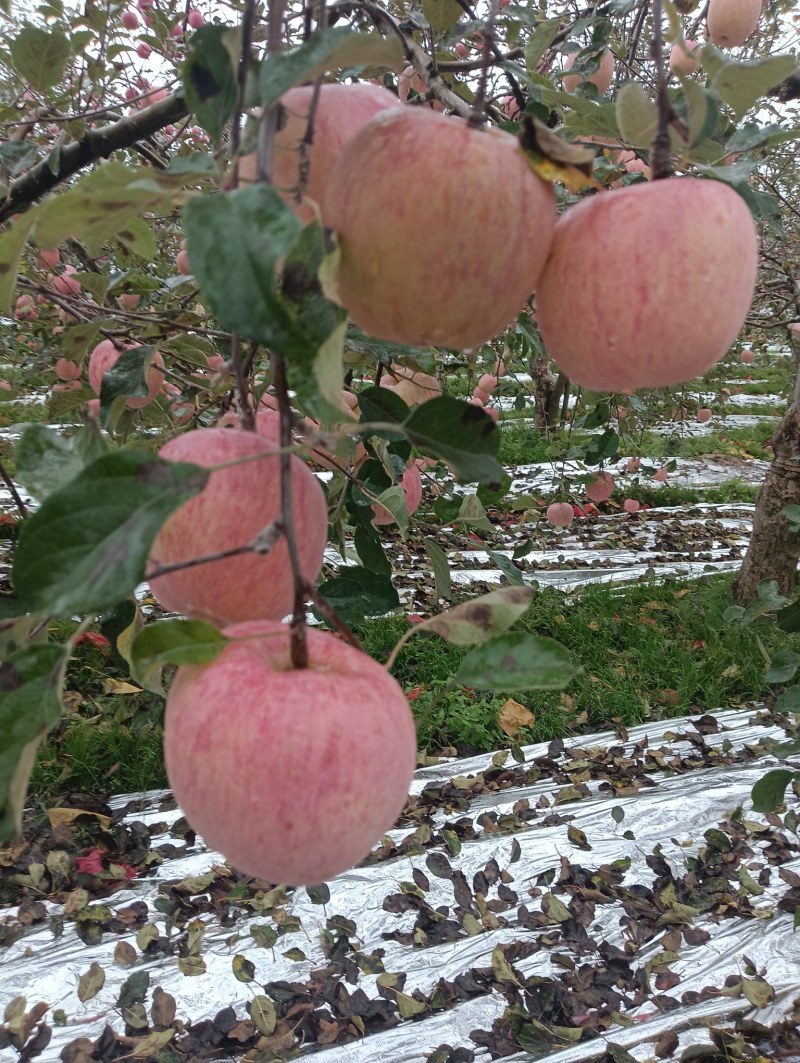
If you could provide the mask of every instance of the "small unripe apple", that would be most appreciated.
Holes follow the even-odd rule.
[[[556,503],[549,504],[546,511],[546,518],[549,524],[555,528],[565,528],[570,526],[573,521],[575,514],[572,505],[566,502]]]
[[[125,349],[130,349],[133,345],[125,345],[120,349],[109,339],[100,342],[91,352],[88,365],[88,375],[90,385],[97,395],[100,396],[103,377],[117,362]],[[156,351],[151,358],[146,374],[148,389],[148,396],[127,398],[125,405],[131,409],[140,409],[146,406],[156,398],[161,390],[164,382],[164,362],[160,352]]]
[[[323,212],[327,224],[337,230],[341,255],[337,280],[339,300],[357,325],[375,337],[412,345],[474,348],[496,335],[518,312],[536,286],[550,247],[555,205],[553,189],[532,172],[515,138],[501,131],[472,128],[467,122],[417,108],[406,107],[378,114],[349,141],[333,166]],[[441,180],[457,158],[459,180]]]
[[[204,428],[188,432],[169,441],[159,452],[165,460],[189,462],[208,468],[240,459],[240,463],[213,471],[205,488],[171,515],[161,529],[150,551],[149,570],[246,545],[277,518],[281,509],[279,457],[274,453],[274,443],[254,432],[223,428]],[[151,580],[152,591],[164,607],[190,617],[224,623],[261,619],[279,619],[293,610],[294,590],[286,541],[282,538],[266,555],[249,552],[166,574]],[[304,463],[292,455],[291,472],[295,534],[303,577],[312,584],[320,569],[327,538],[327,504],[320,483]]]
[[[741,352],[740,359],[743,364],[749,364],[753,363],[754,359],[754,352],[750,349],[745,348]]]
[[[700,423],[705,423],[709,421],[712,416],[712,412],[710,408],[706,407],[700,407],[697,412],[697,421]]]
[[[672,46],[669,57],[669,68],[675,75],[686,76],[696,72],[699,68],[701,60],[700,54],[703,46],[694,39],[687,39],[676,43]]]
[[[568,209],[557,224],[551,253],[536,292],[539,324],[547,351],[573,383],[602,392],[668,386],[701,375],[725,354],[743,324],[754,293],[759,243],[752,217],[742,197],[721,182],[691,178],[673,178],[597,194]]]
[[[596,503],[603,502],[610,498],[614,491],[616,482],[614,476],[606,472],[599,472],[585,487],[585,493],[590,500]]]
[[[327,83],[320,86],[314,120],[313,140],[308,149],[308,177],[303,196],[314,201],[324,211],[324,200],[333,165],[350,139],[377,114],[390,109],[402,109],[402,104],[389,89],[367,82],[353,84]],[[313,85],[291,88],[280,100],[284,109],[285,123],[275,136],[272,182],[304,222],[312,219],[313,213],[307,205],[296,203],[295,194],[300,178],[301,144],[306,135],[309,114],[314,93]],[[241,157],[238,174],[242,183],[250,183],[256,178],[256,155],[252,153]]]
[[[396,680],[372,658],[325,632],[307,629],[308,668],[292,669],[288,626],[269,621],[232,625],[223,632],[232,640],[212,663],[179,667],[170,689],[165,711],[164,754],[169,785],[188,820],[210,847],[220,850],[237,869],[272,883],[289,885],[316,884],[331,878],[362,860],[381,836],[393,826],[406,801],[417,757],[415,727],[405,696]]]
[[[626,512],[630,514],[634,514],[640,510],[641,506],[640,502],[632,498],[626,498],[623,503],[623,507]]]
[[[580,84],[587,81],[595,85],[599,94],[602,95],[607,92],[611,85],[614,74],[614,57],[612,52],[606,48],[602,54],[599,67],[594,73],[585,78],[579,74],[568,75],[563,78],[564,90],[573,94]],[[565,65],[566,69],[572,68],[579,53],[573,51],[567,58]]]
[[[659,482],[664,482],[668,479],[669,473],[665,467],[661,467],[654,473],[653,477],[654,481]]]
[[[420,504],[422,495],[422,482],[420,472],[416,465],[411,465],[405,471],[401,481],[401,485],[404,492],[407,511],[410,517],[417,510]],[[396,520],[389,511],[382,505],[376,503],[372,506],[374,514],[374,524],[379,526],[393,524]]]
[[[713,43],[722,48],[739,47],[756,31],[762,8],[762,0],[709,0],[707,19],[707,33]]]

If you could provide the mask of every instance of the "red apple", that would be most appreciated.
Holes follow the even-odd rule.
[[[82,366],[66,358],[63,357],[56,360],[54,370],[57,377],[62,381],[74,381],[81,377],[82,373]]]
[[[213,471],[204,490],[173,513],[161,529],[151,549],[148,568],[167,565],[245,545],[277,518],[281,510],[279,463],[273,442],[255,433],[225,428],[204,428],[191,431],[169,441],[159,452],[163,459],[193,463],[209,468],[239,459],[241,463]],[[164,607],[188,616],[223,624],[247,620],[280,619],[293,608],[294,592],[286,542],[282,538],[270,552],[264,555],[251,552],[173,572],[151,580],[152,591]],[[302,461],[291,457],[294,524],[301,567],[305,579],[312,583],[319,572],[327,539],[327,504],[318,480]]]
[[[556,502],[549,505],[546,511],[546,520],[555,528],[565,528],[570,526],[573,521],[575,514],[573,507],[570,503],[564,502]]]
[[[665,467],[661,467],[654,473],[653,477],[654,481],[659,482],[664,482],[668,479],[669,473]]]
[[[477,387],[482,391],[490,395],[493,393],[497,386],[498,382],[497,376],[489,374],[484,374],[478,379]]]
[[[751,214],[739,195],[721,182],[677,177],[595,195],[567,210],[557,225],[552,251],[537,291],[539,324],[547,351],[573,383],[602,392],[666,386],[699,376],[724,355],[743,324],[753,296],[757,268],[758,240]]]
[[[615,478],[610,473],[604,472],[599,472],[585,487],[585,493],[590,500],[597,503],[605,501],[612,496],[615,486]]]
[[[703,45],[692,39],[687,39],[676,43],[672,46],[669,57],[669,68],[675,74],[681,76],[687,76],[697,71],[701,62],[700,53]]]
[[[189,26],[194,29],[199,29],[204,23],[204,17],[201,11],[195,8],[190,8],[188,13],[187,20]]]
[[[424,403],[439,396],[441,392],[441,385],[435,377],[420,371],[415,371],[399,364],[395,364],[381,376],[381,386],[392,390],[410,407]]]
[[[640,502],[632,498],[626,498],[623,503],[623,507],[626,512],[630,514],[635,514],[640,510],[641,506]]]
[[[614,76],[614,57],[612,52],[606,48],[602,54],[599,67],[594,73],[585,78],[580,74],[576,74],[564,76],[563,83],[565,91],[574,93],[580,84],[587,81],[595,85],[600,95],[606,93],[610,87]],[[565,65],[566,69],[571,69],[579,53],[573,52],[567,58]]]
[[[125,345],[120,349],[109,339],[101,341],[91,352],[88,365],[88,375],[90,385],[97,395],[100,396],[103,376],[117,363],[124,349],[130,349],[133,345]],[[146,374],[148,393],[146,397],[131,397],[126,400],[126,407],[133,409],[139,409],[146,406],[155,399],[161,390],[164,380],[164,362],[160,353],[156,351],[151,358]]]
[[[224,633],[233,640],[209,665],[186,665],[178,669],[167,699],[164,735],[165,768],[175,797],[189,821],[208,845],[221,851],[237,869],[267,881],[289,885],[317,884],[357,864],[394,824],[405,803],[415,767],[416,739],[414,722],[400,685],[374,659],[323,631],[306,631],[310,667],[298,671],[291,666],[288,626],[265,621],[229,626]]]
[[[712,415],[712,411],[707,407],[700,407],[697,412],[697,419],[699,423],[706,423],[711,419]]]
[[[751,364],[754,360],[754,352],[750,349],[746,348],[741,351],[740,359],[743,364]]]
[[[126,29],[133,30],[139,27],[139,18],[136,12],[130,9],[122,11],[121,20],[122,24]]]
[[[723,49],[743,45],[755,31],[757,27],[762,8],[762,0],[709,0],[707,16],[707,33],[712,42]]]
[[[360,82],[355,84],[327,83],[320,87],[314,121],[313,141],[308,150],[308,179],[304,192],[305,197],[314,201],[322,209],[332,167],[348,141],[375,115],[390,109],[404,109],[397,97],[386,88],[367,82]],[[314,86],[304,86],[291,89],[281,98],[287,121],[275,137],[272,181],[303,220],[310,220],[313,214],[307,205],[294,203],[294,194],[300,179],[301,142],[305,139]],[[252,152],[240,160],[239,175],[241,183],[253,182],[256,175],[256,156]]]
[[[410,517],[417,510],[420,504],[422,495],[422,483],[419,468],[415,465],[411,465],[405,471],[401,483],[404,492],[407,511]],[[374,524],[379,526],[393,524],[396,520],[389,511],[382,505],[376,503],[372,506],[374,513]]]
[[[474,348],[494,336],[514,318],[536,285],[551,244],[554,215],[554,190],[533,173],[514,138],[502,131],[472,128],[466,121],[407,106],[375,116],[344,148],[331,173],[324,209],[325,222],[338,231],[341,255],[337,294],[357,325],[373,336],[411,345]],[[444,178],[454,163],[458,159],[458,180]]]

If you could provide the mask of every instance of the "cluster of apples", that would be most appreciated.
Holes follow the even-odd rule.
[[[215,623],[231,641],[212,663],[179,667],[167,697],[164,739],[166,769],[174,794],[189,820],[209,845],[220,850],[238,869],[271,882],[299,885],[322,881],[356,864],[396,819],[406,799],[415,764],[416,742],[413,719],[400,685],[372,658],[323,631],[307,631],[308,668],[292,667],[289,626],[280,622],[293,608],[294,590],[287,544],[283,537],[267,552],[248,551],[184,568],[170,566],[231,551],[250,542],[278,519],[281,512],[280,468],[274,440],[259,433],[219,427],[189,431],[162,446],[160,457],[213,469],[206,487],[169,517],[152,545],[148,565],[151,589],[164,606],[185,616]],[[292,515],[302,577],[311,584],[319,573],[327,540],[327,503],[318,479],[299,458],[291,456]]]
[[[511,321],[535,291],[539,324],[547,351],[573,382],[592,389],[618,391],[671,385],[701,375],[723,355],[741,329],[754,292],[757,263],[757,234],[750,212],[741,197],[723,183],[687,177],[625,187],[587,197],[567,209],[557,223],[553,187],[534,173],[516,138],[502,131],[476,127],[460,118],[402,104],[390,90],[371,84],[323,84],[319,93],[305,198],[298,201],[300,142],[305,135],[313,88],[295,88],[282,98],[288,118],[276,141],[274,181],[302,218],[320,211],[323,222],[337,232],[341,254],[335,295],[359,327],[378,338],[402,344],[472,349],[490,340]],[[253,156],[242,162],[242,179],[254,179]]]

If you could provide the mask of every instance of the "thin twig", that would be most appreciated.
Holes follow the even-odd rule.
[[[28,511],[16,487],[5,468],[4,464],[0,460],[0,476],[6,485],[20,513],[23,518],[27,517]]]
[[[652,180],[664,179],[673,175],[669,126],[674,114],[667,93],[667,70],[664,58],[664,44],[662,28],[662,0],[653,0],[653,14],[654,26],[651,50],[656,72],[656,86],[658,117],[657,132],[651,146],[650,164],[652,172]]]

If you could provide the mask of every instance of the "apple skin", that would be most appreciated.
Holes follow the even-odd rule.
[[[703,45],[692,39],[687,39],[682,42],[677,42],[672,46],[669,56],[669,67],[672,73],[681,76],[687,76],[693,74],[699,69],[701,62],[700,53]]]
[[[280,514],[279,458],[275,453],[275,442],[256,433],[224,428],[203,428],[184,433],[166,444],[159,451],[161,458],[209,467],[262,453],[263,460],[251,460],[213,472],[203,490],[173,513],[162,527],[150,551],[148,570],[247,544]],[[204,619],[220,625],[249,620],[280,619],[293,609],[294,591],[286,541],[282,538],[267,555],[247,553],[163,575],[150,581],[152,591],[164,608],[197,619]],[[313,583],[321,567],[327,536],[327,504],[322,488],[313,473],[300,460],[292,456],[293,515],[301,569],[306,579]]]
[[[599,472],[590,482],[586,484],[585,491],[588,498],[593,502],[597,503],[605,501],[609,499],[613,493],[615,488],[615,478],[610,474],[606,472]]]
[[[551,254],[537,290],[537,311],[545,348],[573,383],[602,392],[673,385],[701,375],[723,356],[738,334],[753,298],[758,258],[758,237],[750,212],[738,193],[718,182],[688,177],[635,185],[593,196],[568,209],[557,225]]]
[[[563,83],[565,91],[573,94],[580,84],[587,81],[595,85],[600,95],[606,93],[610,87],[614,76],[614,57],[612,52],[606,48],[602,55],[598,69],[586,78],[579,74],[564,76]],[[579,52],[573,52],[567,58],[565,65],[566,69],[571,69]]]
[[[712,412],[710,408],[706,407],[700,407],[697,412],[697,421],[700,423],[705,423],[709,421],[712,416]]]
[[[373,337],[414,345],[474,348],[496,335],[519,311],[536,286],[551,243],[555,214],[554,190],[533,173],[513,136],[498,130],[474,129],[463,120],[408,106],[375,116],[344,148],[331,173],[323,214],[327,224],[338,231],[341,256],[338,277],[338,296],[356,324]]]
[[[572,505],[566,502],[556,503],[549,504],[546,511],[546,518],[549,524],[555,528],[565,528],[570,526],[574,519],[575,514]]]
[[[381,386],[390,389],[396,394],[410,407],[422,404],[441,395],[441,385],[435,377],[420,371],[414,371],[400,364],[395,364],[381,378]]]
[[[89,384],[99,397],[101,390],[103,376],[117,363],[123,352],[110,340],[102,340],[91,352],[88,364]],[[164,362],[160,352],[155,352],[151,358],[146,374],[148,389],[148,396],[127,398],[125,405],[131,409],[141,409],[153,401],[160,392],[164,382]],[[126,349],[130,349],[131,345],[126,345]]]
[[[756,30],[762,9],[761,0],[710,0],[707,15],[707,31],[709,39],[716,45],[723,48],[737,47],[745,43]]]
[[[324,632],[307,629],[309,668],[292,670],[288,626],[267,620],[230,626],[223,632],[233,640],[212,663],[179,667],[167,699],[164,735],[165,768],[175,797],[190,822],[210,847],[220,850],[237,869],[275,884],[296,885],[320,883],[356,865],[394,823],[405,805],[415,766],[416,738],[414,722],[401,687],[382,666],[362,652]]]
[[[623,503],[623,507],[626,512],[630,514],[635,514],[641,509],[641,505],[638,500],[631,498],[626,498]]]
[[[422,492],[422,482],[419,468],[415,465],[411,465],[405,471],[401,481],[401,485],[404,492],[407,511],[410,517],[417,510],[421,502]],[[373,519],[376,526],[390,525],[396,522],[389,510],[376,502],[372,507],[375,515]]]
[[[752,364],[754,360],[754,352],[750,349],[743,349],[740,356],[740,359],[743,364]]]
[[[308,150],[308,180],[304,190],[304,198],[313,200],[322,208],[332,166],[347,142],[375,115],[388,109],[402,109],[403,105],[391,91],[374,83],[360,82],[354,84],[326,83],[321,86],[314,121],[313,141]],[[272,181],[287,202],[304,221],[310,221],[315,214],[307,204],[295,202],[294,196],[300,177],[300,146],[306,132],[314,86],[302,86],[291,89],[281,97],[287,121],[275,136]],[[241,184],[254,182],[256,174],[256,153],[251,153],[240,159],[239,176]]]

